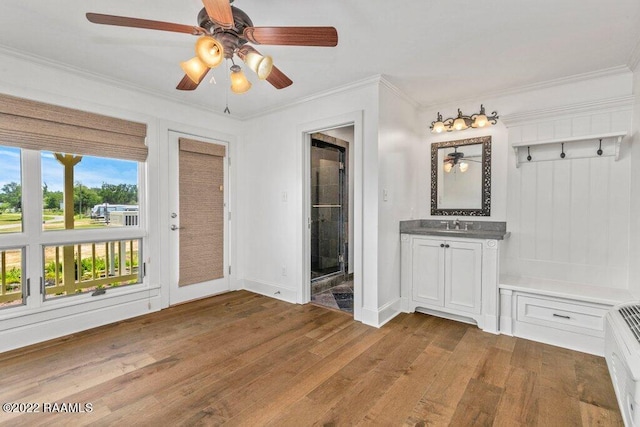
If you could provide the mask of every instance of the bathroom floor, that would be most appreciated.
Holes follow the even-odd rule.
[[[325,290],[316,293],[312,293],[311,302],[316,304],[350,313],[353,313],[353,279],[342,281],[337,284],[337,285]]]

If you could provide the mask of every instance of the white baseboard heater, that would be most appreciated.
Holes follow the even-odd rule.
[[[620,409],[626,426],[640,426],[640,302],[619,305],[611,309],[605,317],[605,357]]]

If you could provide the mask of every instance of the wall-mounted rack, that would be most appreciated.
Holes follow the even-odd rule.
[[[520,163],[531,161],[552,160],[606,156],[614,156],[616,161],[619,159],[622,140],[629,134],[625,131],[569,137],[565,137],[535,141],[511,143],[516,155],[516,167],[520,167]],[[554,144],[557,145],[557,157],[549,158],[548,149],[546,158],[539,159],[535,159],[533,147],[545,146],[548,148]],[[571,148],[572,145],[576,146],[580,144],[582,154],[575,156],[570,156]],[[593,148],[588,155],[584,155],[586,144],[591,144]],[[520,153],[521,148],[526,156]]]

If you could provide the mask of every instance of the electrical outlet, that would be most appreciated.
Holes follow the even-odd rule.
[[[282,276],[287,276],[287,270],[286,266],[282,266]]]
[[[282,202],[285,202],[285,204],[288,200],[288,193],[285,191],[283,191],[282,194]]]
[[[388,201],[388,191],[387,189],[383,189],[383,201]]]

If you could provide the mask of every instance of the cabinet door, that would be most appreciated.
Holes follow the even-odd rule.
[[[444,306],[444,251],[441,245],[443,241],[414,238],[412,248],[412,296],[415,301],[426,303],[440,307]]]
[[[445,306],[459,310],[479,314],[481,311],[481,286],[482,274],[481,270],[482,256],[482,243],[476,243],[466,242],[446,241],[447,246],[445,249]]]

